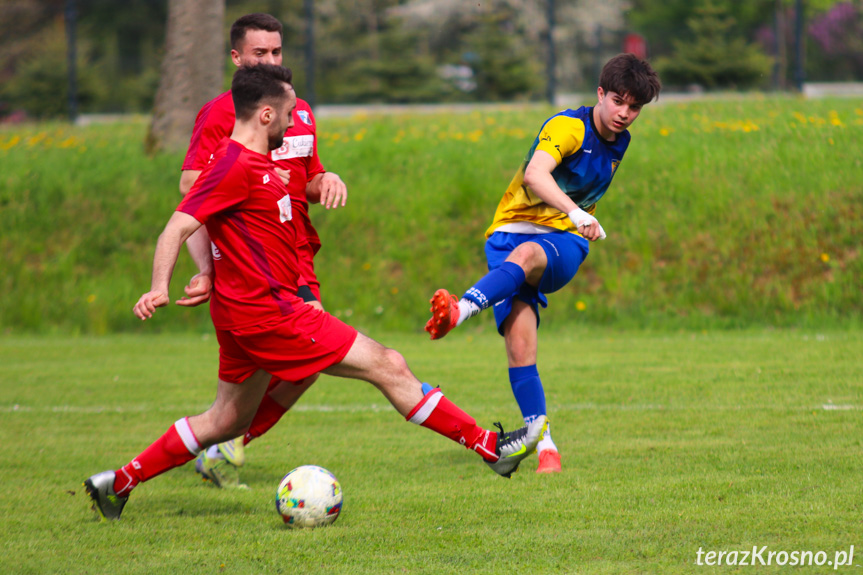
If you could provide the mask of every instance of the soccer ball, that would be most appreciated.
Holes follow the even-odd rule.
[[[290,471],[280,482],[275,499],[276,508],[289,528],[311,528],[333,524],[339,515],[343,500],[343,494],[339,482],[331,472],[321,467],[312,465],[304,465]]]

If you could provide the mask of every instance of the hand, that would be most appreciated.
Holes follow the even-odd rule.
[[[151,318],[156,308],[166,306],[170,301],[167,293],[159,290],[156,290],[143,294],[133,308],[133,312],[140,320],[145,320]]]
[[[275,170],[278,175],[286,187],[288,186],[290,179],[290,169],[284,169],[276,167]]]
[[[334,208],[345,205],[347,197],[347,189],[345,184],[337,174],[331,172],[327,172],[322,175],[320,186],[320,204],[327,209]]]
[[[213,287],[212,279],[209,274],[199,273],[192,277],[188,285],[184,289],[186,296],[181,298],[175,302],[178,305],[189,307],[193,307],[206,302],[210,299]]]
[[[592,242],[598,240],[604,240],[606,237],[604,230],[596,219],[592,220],[594,222],[584,223],[577,228],[584,238]]]
[[[584,238],[590,241],[603,240],[607,237],[603,229],[596,218],[588,213],[577,207],[567,214],[570,219]]]

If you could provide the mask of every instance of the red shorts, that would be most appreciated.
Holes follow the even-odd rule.
[[[357,333],[355,329],[327,313],[304,304],[288,317],[275,319],[260,326],[235,330],[216,330],[219,345],[219,379],[231,383],[242,383],[260,368],[277,378],[289,381],[299,381],[342,361],[354,343]]]

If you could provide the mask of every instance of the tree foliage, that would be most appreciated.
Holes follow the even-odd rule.
[[[314,0],[316,96],[321,103],[464,101],[539,99],[546,95],[547,0]],[[560,92],[592,92],[600,65],[622,49],[622,37],[629,32],[641,34],[647,42],[649,58],[662,63],[666,83],[740,88],[759,85],[768,77],[764,58],[750,42],[759,39],[762,53],[776,56],[778,85],[788,78],[792,65],[794,0],[714,0],[708,4],[721,12],[709,18],[703,14],[705,3],[691,0],[556,0],[555,32],[557,85]],[[80,112],[151,112],[164,56],[168,0],[75,0],[78,16],[78,83]],[[22,109],[35,116],[62,116],[66,110],[67,89],[64,17],[66,0],[0,0],[0,115]],[[860,0],[805,0],[807,77],[820,81],[863,79],[863,18]],[[226,38],[231,23],[244,13],[265,11],[283,21],[285,64],[293,69],[298,94],[307,93],[307,25],[303,0],[225,0],[226,10],[218,39],[222,44],[221,64],[229,70]]]
[[[656,67],[666,84],[680,86],[696,84],[708,89],[749,88],[767,81],[772,61],[756,45],[747,41],[737,27],[735,19],[728,14],[727,5],[717,0],[703,0],[693,16],[686,21],[690,33],[688,38],[673,40],[674,51],[672,56],[657,59]]]

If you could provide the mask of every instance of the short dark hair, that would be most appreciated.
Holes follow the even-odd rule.
[[[291,87],[292,77],[291,70],[283,66],[267,64],[259,64],[251,67],[241,67],[234,73],[231,90],[236,116],[239,120],[247,120],[251,118],[261,103],[265,101],[277,102],[282,100],[285,96],[285,83]]]
[[[270,32],[278,32],[282,37],[283,28],[281,22],[276,18],[269,14],[261,13],[253,13],[242,16],[232,24],[230,32],[230,40],[232,49],[237,50],[240,44],[244,39],[248,30],[262,30]]]
[[[615,56],[606,63],[601,72],[599,86],[606,92],[614,92],[623,96],[629,95],[640,105],[646,104],[658,98],[661,87],[661,83],[657,74],[647,61],[643,60],[632,54],[626,53]]]

